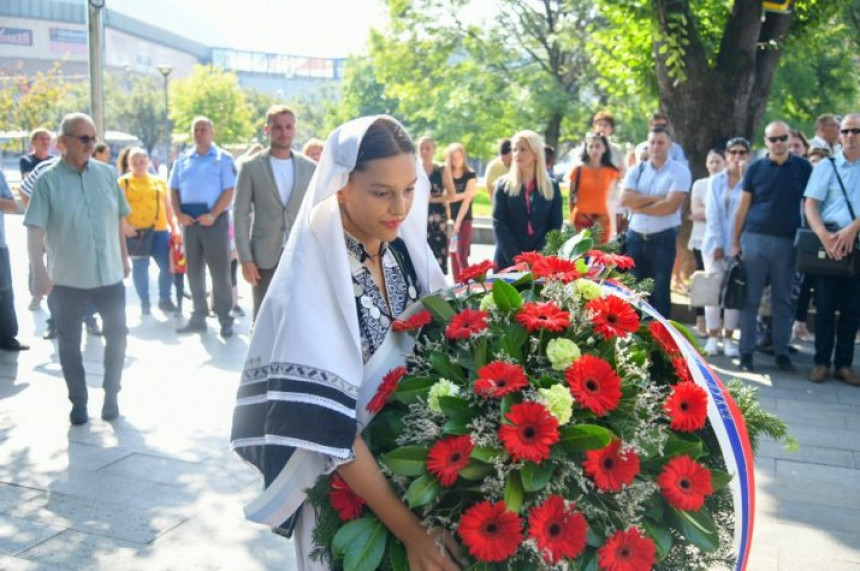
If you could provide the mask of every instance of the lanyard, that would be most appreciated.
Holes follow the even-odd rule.
[[[527,234],[530,236],[535,234],[531,221],[532,198],[535,191],[536,183],[533,181],[526,184],[524,196],[526,212],[528,218],[527,225]]]

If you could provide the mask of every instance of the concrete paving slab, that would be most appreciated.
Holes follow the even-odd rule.
[[[125,569],[136,559],[139,548],[138,544],[104,536],[91,534],[75,530],[67,530],[20,554],[20,557],[42,564],[52,565],[64,569]]]
[[[45,564],[41,564],[15,557],[0,554],[0,570],[7,571],[55,571],[62,568]]]
[[[854,510],[845,508],[836,510],[831,507],[814,504],[780,500],[778,504],[778,516],[781,522],[786,523],[804,524],[815,528],[832,527],[844,533],[860,537],[860,510]]]
[[[761,458],[765,457],[790,460],[797,462],[855,468],[853,452],[845,449],[822,447],[810,445],[802,445],[799,451],[793,452],[787,451],[784,446],[769,440],[763,440],[757,453],[757,457]]]
[[[61,526],[41,523],[26,519],[19,518],[5,514],[0,514],[0,552],[9,555],[17,555],[59,534],[65,529]]]

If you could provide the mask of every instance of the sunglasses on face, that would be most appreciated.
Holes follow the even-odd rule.
[[[770,143],[782,142],[786,142],[788,140],[789,136],[789,135],[785,134],[787,135],[773,136],[768,136],[767,139]]]
[[[748,151],[745,149],[732,149],[727,151],[728,154],[735,155],[747,155]]]
[[[97,142],[97,137],[91,137],[87,135],[68,135],[66,136],[79,140],[84,146],[88,145],[93,144]]]
[[[860,128],[848,128],[844,129],[841,129],[840,132],[843,135],[853,134],[856,135],[860,135]]]

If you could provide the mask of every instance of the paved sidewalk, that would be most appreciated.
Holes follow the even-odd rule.
[[[21,340],[33,348],[19,355],[0,352],[0,569],[295,569],[292,543],[242,519],[241,508],[259,488],[253,472],[228,453],[227,444],[233,399],[247,345],[249,317],[238,321],[234,339],[222,341],[212,320],[208,334],[179,337],[172,330],[181,322],[154,309],[152,316],[141,318],[134,288],[126,281],[130,335],[121,401],[122,418],[109,424],[100,419],[102,339],[84,336],[92,421],[79,428],[68,424],[69,405],[56,354],[56,343],[41,340],[46,311],[27,311],[25,235],[18,216],[6,216],[6,226],[12,255]],[[770,442],[762,445],[756,467],[758,508],[751,570],[860,570],[860,390],[834,381],[812,386],[801,374],[776,377],[771,358],[756,355],[760,374],[745,377],[760,388],[763,403],[787,420],[802,449],[792,456]],[[713,364],[726,378],[737,373],[726,358],[716,358]],[[802,373],[811,367],[808,343],[796,360]],[[474,261],[492,256],[489,246],[474,247]],[[245,308],[250,306],[250,291],[241,286]]]

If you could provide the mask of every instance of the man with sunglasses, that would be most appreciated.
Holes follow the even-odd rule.
[[[818,236],[830,256],[837,260],[849,255],[858,247],[857,236],[860,229],[860,121],[860,113],[852,113],[845,116],[840,125],[841,150],[833,159],[823,160],[813,172],[805,191],[806,200],[804,210],[810,227]],[[854,343],[860,320],[860,274],[850,277],[816,276],[815,288],[816,310],[816,325],[814,366],[808,378],[813,382],[819,383],[826,380],[833,355],[834,377],[852,386],[860,386],[860,375],[853,371]],[[840,313],[837,324],[836,312]],[[850,203],[846,202],[846,194]]]
[[[102,316],[105,341],[103,386],[105,394],[101,415],[104,420],[113,420],[119,415],[118,400],[126,348],[125,290],[123,280],[129,274],[130,265],[120,220],[130,213],[130,209],[112,171],[105,165],[90,158],[97,139],[94,122],[84,113],[72,113],[64,117],[60,125],[60,139],[65,149],[61,158],[37,179],[24,221],[27,227],[30,259],[34,272],[33,295],[52,295],[56,310],[54,317],[57,325],[60,362],[72,405],[70,420],[75,426],[88,422],[88,393],[81,351],[82,314],[85,306],[91,301]],[[49,269],[45,266],[43,254],[46,249],[50,260]]]
[[[741,255],[745,265],[747,281],[745,302],[741,312],[740,367],[747,371],[753,371],[753,354],[756,342],[756,319],[765,285],[770,282],[773,326],[772,336],[777,368],[790,373],[796,370],[787,353],[794,313],[791,292],[794,274],[795,258],[793,240],[800,223],[801,199],[812,169],[808,161],[789,152],[789,126],[780,120],[769,124],[765,130],[765,144],[769,154],[750,165],[744,176],[741,198],[735,220],[732,256]]]

